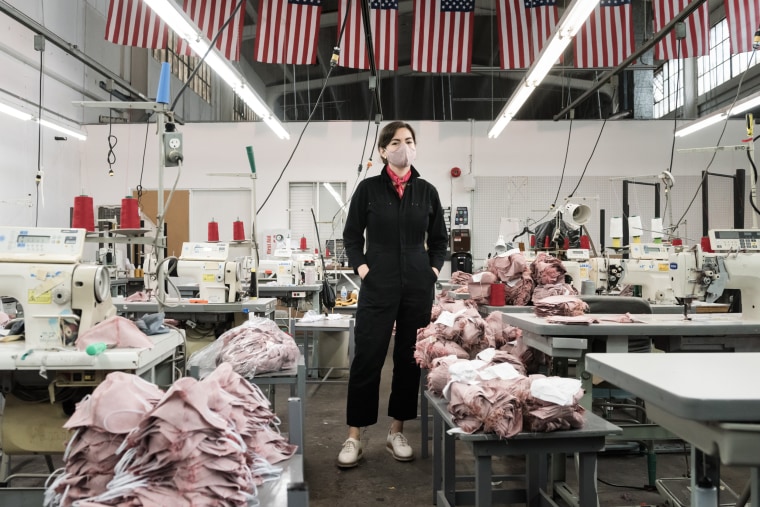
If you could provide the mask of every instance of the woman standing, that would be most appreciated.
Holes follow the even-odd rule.
[[[396,327],[393,357],[394,364],[388,413],[392,421],[386,444],[388,451],[400,462],[414,459],[413,451],[403,434],[403,421],[416,419],[420,370],[413,357],[417,330],[429,323],[436,279],[445,259],[448,239],[442,207],[436,188],[422,178],[412,164],[416,155],[415,131],[405,122],[396,121],[385,126],[379,135],[378,150],[385,165],[380,174],[362,181],[352,198],[343,234],[344,243],[349,261],[363,281],[356,315],[355,338],[355,353],[350,369],[347,405],[348,438],[344,443],[336,461],[340,468],[356,467],[362,456],[360,428],[377,423],[381,374],[395,323]]]

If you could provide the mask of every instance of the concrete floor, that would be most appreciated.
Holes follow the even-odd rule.
[[[310,507],[354,507],[358,505],[420,506],[432,505],[433,501],[431,472],[432,458],[420,459],[420,420],[406,422],[405,433],[418,456],[413,462],[404,463],[395,461],[385,449],[385,438],[391,422],[387,415],[387,400],[390,383],[392,360],[389,352],[383,375],[379,424],[363,430],[364,459],[357,468],[342,470],[336,467],[335,459],[346,436],[345,411],[346,384],[307,385],[305,432],[305,475],[309,490]],[[601,507],[665,505],[664,497],[644,485],[648,483],[647,460],[646,454],[619,452],[606,452],[598,457],[598,488]],[[686,478],[689,470],[689,452],[683,452],[682,442],[668,442],[658,447],[662,450],[657,457],[657,478]],[[749,475],[747,469],[723,467],[722,475],[723,482],[738,494],[746,485]],[[518,458],[494,459],[494,469],[504,473],[518,473],[524,471],[524,461]],[[466,449],[457,450],[457,473],[473,473],[472,460]],[[675,486],[689,484],[685,481],[670,483]],[[568,459],[569,471],[573,471],[572,460]],[[574,485],[573,477],[568,477],[568,483]],[[513,483],[509,483],[510,488],[518,487]],[[679,497],[684,498],[687,493],[683,492]]]
[[[406,422],[405,433],[418,456],[414,461],[405,463],[395,461],[385,449],[385,439],[391,421],[386,415],[392,361],[389,354],[383,374],[379,424],[363,430],[364,460],[355,469],[343,470],[336,467],[335,460],[341,445],[346,437],[345,412],[346,384],[308,384],[305,405],[305,478],[308,486],[310,507],[403,506],[407,507],[432,505],[433,501],[431,472],[432,458],[420,459],[420,420]],[[607,452],[599,456],[598,469],[598,484],[600,507],[666,505],[659,493],[645,487],[648,480],[645,454]],[[663,452],[657,455],[657,478],[685,478],[688,472],[688,453],[683,453],[680,441],[663,446]],[[738,493],[744,488],[749,476],[747,469],[723,467],[722,478],[727,486]],[[42,472],[46,468],[41,456],[19,457],[12,460],[12,472]],[[521,473],[524,469],[524,461],[519,458],[494,459],[494,471],[500,473]],[[283,430],[287,430],[287,390],[283,386],[276,392],[276,409],[283,422]],[[457,473],[464,474],[473,473],[473,462],[466,449],[457,449]],[[568,484],[573,485],[572,461],[568,458]],[[23,480],[14,486],[36,486]],[[519,487],[514,483],[509,483],[509,488]],[[56,457],[56,466],[60,466],[60,459]],[[681,507],[671,503],[669,507]]]

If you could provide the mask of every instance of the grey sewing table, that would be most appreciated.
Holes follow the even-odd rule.
[[[494,434],[475,433],[450,435],[446,431],[456,426],[444,400],[426,391],[425,395],[433,409],[433,502],[440,506],[467,504],[483,507],[489,507],[495,502],[525,503],[529,507],[549,505],[557,505],[550,496],[549,456],[556,452],[578,453],[579,507],[597,507],[598,501],[596,486],[596,453],[604,449],[606,436],[621,433],[620,428],[587,411],[583,428],[574,430],[543,433],[521,433],[508,439],[502,439]],[[526,455],[525,490],[493,490],[491,464],[492,456]],[[475,457],[475,490],[456,490],[455,444],[457,440],[464,442]]]
[[[593,354],[586,355],[586,369],[643,399],[647,404],[648,417],[690,443],[701,452],[724,464],[750,467],[751,507],[760,507],[760,386],[760,353],[685,353],[640,355],[634,354]],[[692,479],[706,473],[714,484],[718,484],[719,477],[718,466],[695,472],[694,467],[702,462],[698,455],[692,461]],[[696,505],[693,495],[691,505]]]
[[[348,352],[349,367],[354,355],[354,347],[355,343],[354,334],[354,326],[355,320],[347,315],[343,315],[341,319],[326,319],[310,322],[306,322],[296,319],[290,319],[290,334],[295,338],[298,331],[304,332],[304,342],[303,355],[305,358],[305,368],[308,382],[312,371],[318,371],[320,369],[328,369],[327,373],[321,378],[317,378],[315,382],[326,383],[342,383],[346,380],[327,380],[333,369],[340,369],[345,367],[332,367],[325,365],[320,367],[316,358],[318,357],[317,351],[319,346],[318,339],[320,332],[348,332]],[[313,347],[312,364],[310,367],[309,354],[309,342],[311,338],[313,341]]]
[[[271,318],[275,309],[276,302],[275,298],[257,298],[244,301],[221,303],[191,303],[186,300],[170,301],[168,306],[164,306],[163,310],[167,317],[183,320],[216,321],[221,315],[248,313],[264,317]],[[116,298],[113,302],[119,314],[129,314],[140,315],[159,312],[159,305],[155,300],[144,302],[128,302]]]
[[[478,310],[480,314],[485,316],[495,311],[499,311],[503,313],[527,313],[534,314],[535,306],[516,306],[508,305],[504,306],[482,305],[478,305]],[[657,305],[651,304],[652,313],[657,314],[683,314],[683,307],[678,305]]]
[[[692,320],[683,320],[683,316],[666,314],[639,314],[632,316],[639,322],[631,323],[621,323],[602,320],[598,323],[589,325],[569,325],[548,323],[544,318],[529,314],[519,314],[503,313],[504,322],[521,329],[525,344],[555,358],[572,358],[579,359],[576,368],[576,374],[584,384],[585,394],[581,404],[589,410],[591,406],[591,375],[584,375],[584,357],[592,340],[601,340],[605,342],[607,352],[628,352],[628,337],[661,336],[682,337],[683,341],[691,338],[700,338],[716,344],[729,344],[737,351],[748,351],[757,350],[757,337],[760,333],[760,321],[743,321],[740,314],[695,314],[690,316]],[[620,315],[592,314],[599,319],[614,319]]]
[[[321,310],[320,299],[320,293],[322,288],[322,284],[299,285],[281,285],[274,283],[265,283],[260,280],[257,288],[259,297],[282,298],[294,298],[293,294],[301,292],[305,293],[305,297],[311,295],[312,309],[318,312]]]

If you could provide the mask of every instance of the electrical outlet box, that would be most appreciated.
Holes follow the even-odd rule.
[[[176,167],[183,158],[183,147],[182,134],[178,132],[167,132],[163,134],[164,152],[164,165],[167,167]]]

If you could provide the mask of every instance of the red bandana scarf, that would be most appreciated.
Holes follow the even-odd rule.
[[[386,166],[386,170],[393,183],[395,189],[400,198],[404,197],[403,196],[405,185],[409,180],[411,176],[411,170],[407,172],[405,176],[399,177],[391,170],[389,166]]]

